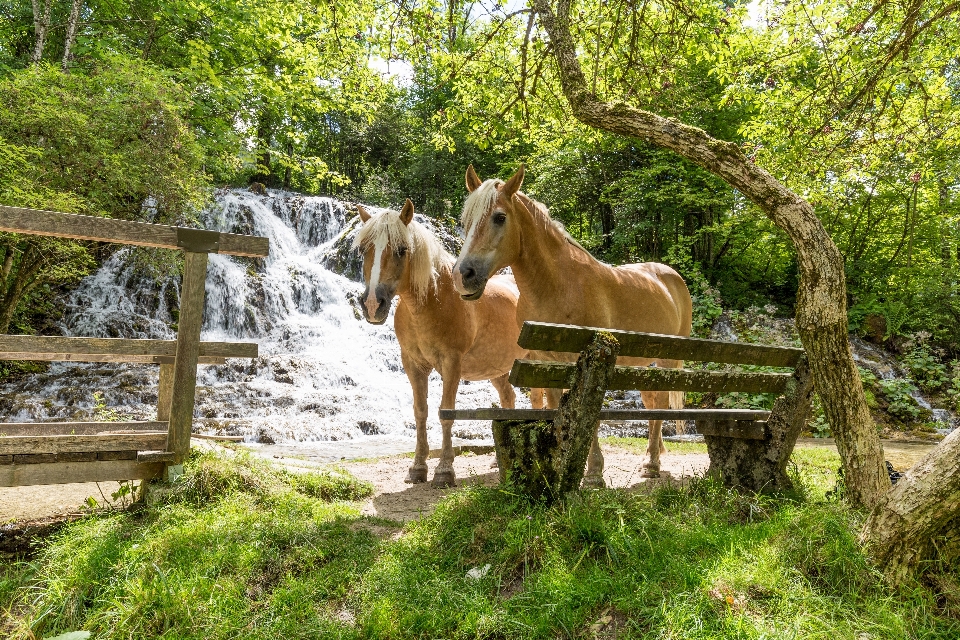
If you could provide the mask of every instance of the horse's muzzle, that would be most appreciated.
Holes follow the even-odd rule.
[[[389,292],[378,286],[375,292],[371,293],[368,288],[365,288],[361,305],[363,316],[368,323],[376,325],[380,325],[384,323],[388,317],[394,292]]]
[[[462,299],[471,301],[479,299],[483,294],[488,278],[488,270],[473,259],[467,258],[457,263],[454,268],[454,286],[460,295]]]

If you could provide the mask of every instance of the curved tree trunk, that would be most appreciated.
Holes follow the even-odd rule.
[[[884,464],[882,448],[867,407],[859,375],[853,360],[848,338],[844,266],[842,256],[809,204],[747,158],[736,144],[715,139],[700,129],[618,102],[602,102],[589,90],[579,63],[568,23],[570,0],[560,0],[556,16],[548,0],[533,0],[533,7],[548,34],[559,70],[562,87],[574,116],[587,125],[613,133],[637,138],[673,151],[718,176],[749,198],[780,228],[788,234],[796,249],[800,272],[796,317],[797,328],[808,355],[814,381],[836,440],[843,463],[849,498],[855,505],[872,506],[890,486]]]
[[[895,584],[902,583],[919,569],[936,568],[937,562],[943,566],[955,566],[960,559],[960,428],[949,436],[936,448],[906,473],[893,488],[884,495],[866,521],[861,536],[861,541],[867,544],[874,559],[889,581]]]

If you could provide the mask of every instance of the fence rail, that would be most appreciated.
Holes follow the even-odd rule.
[[[151,247],[251,257],[266,257],[269,249],[269,240],[264,237],[234,234],[164,225],[0,205],[0,231]]]

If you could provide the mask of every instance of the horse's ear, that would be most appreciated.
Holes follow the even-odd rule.
[[[510,198],[519,191],[523,181],[525,169],[522,163],[517,171],[504,185],[501,189],[502,194],[509,199]]]
[[[361,219],[364,224],[371,219],[371,215],[363,206],[358,204],[357,207],[359,215]]]
[[[414,205],[411,200],[407,198],[400,213],[400,219],[405,225],[409,225],[413,218],[414,212]]]
[[[466,170],[465,181],[468,192],[472,192],[476,189],[481,186],[482,183],[471,163]]]

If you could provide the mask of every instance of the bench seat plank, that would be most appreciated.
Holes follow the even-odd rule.
[[[805,350],[797,348],[726,342],[722,341],[666,335],[527,321],[523,325],[518,343],[521,347],[532,350],[576,353],[582,351],[591,341],[597,331],[604,331],[614,335],[620,345],[619,357],[628,356],[693,361],[759,365],[783,367],[794,367]]]
[[[729,409],[633,409],[631,410],[600,410],[600,420],[693,420],[699,421],[766,420],[771,412],[759,410]],[[522,409],[482,408],[480,409],[454,410],[439,410],[439,419],[444,420],[554,420],[556,410],[544,409]]]
[[[655,367],[637,367],[617,366],[607,386],[607,390],[682,391],[725,393],[732,392],[783,393],[793,375],[788,373],[759,373],[698,371],[671,369]],[[571,363],[523,360],[516,360],[508,379],[513,386],[539,388],[569,388],[576,365]]]
[[[737,439],[752,440],[765,440],[768,435],[768,429],[766,423],[757,421],[737,421],[733,420],[727,421],[716,421],[710,422],[698,420],[696,424],[697,432],[705,436],[717,436]]]

